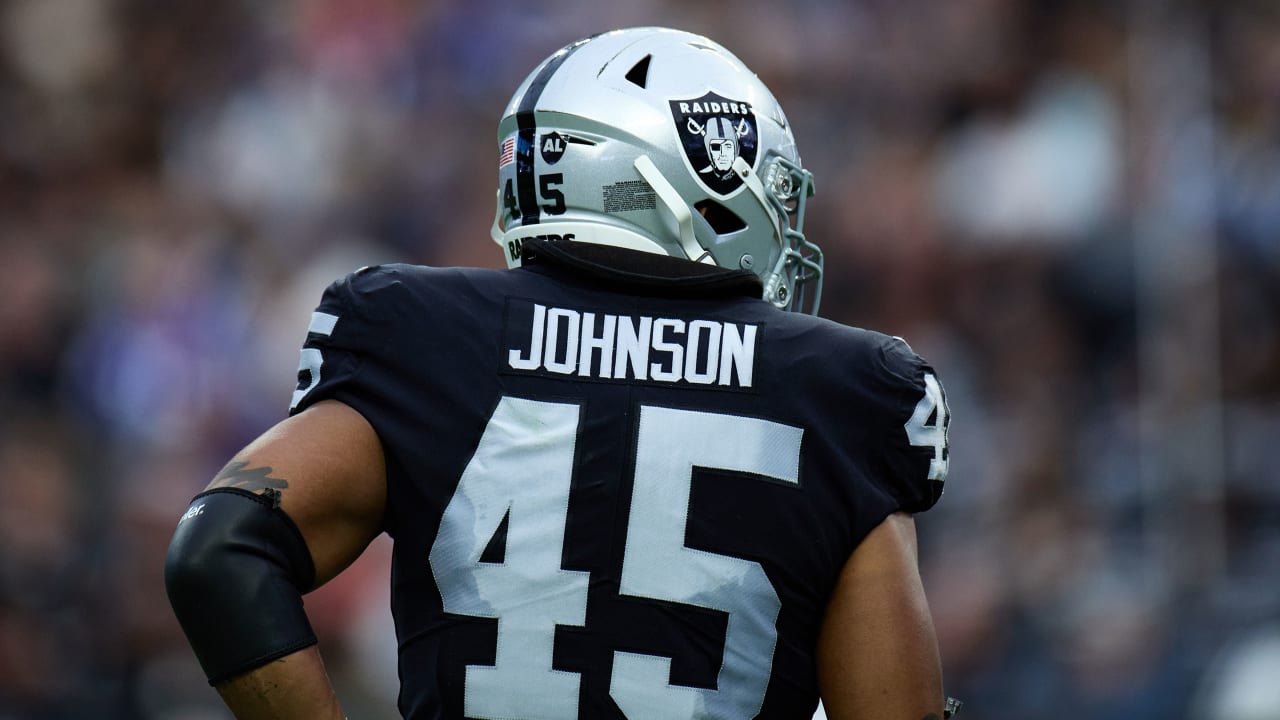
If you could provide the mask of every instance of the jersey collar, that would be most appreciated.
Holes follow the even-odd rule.
[[[596,282],[606,289],[619,290],[641,294],[675,297],[762,297],[763,287],[760,278],[750,271],[728,269],[667,256],[616,247],[580,242],[556,242],[530,238],[522,243],[522,266],[536,272],[564,273]]]

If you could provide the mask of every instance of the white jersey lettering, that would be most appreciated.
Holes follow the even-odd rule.
[[[507,365],[510,369],[604,379],[649,381],[746,388],[752,387],[758,332],[757,325],[706,319],[685,319],[587,312],[535,304],[529,326],[519,332],[520,341],[507,349]]]

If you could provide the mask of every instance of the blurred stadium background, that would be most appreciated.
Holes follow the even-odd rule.
[[[1054,718],[1260,720],[1280,715],[1280,4],[1178,0],[815,0],[715,2],[550,0],[520,4],[486,0],[0,0],[0,720],[228,718],[198,670],[166,605],[160,563],[177,514],[235,450],[285,413],[308,314],[328,280],[362,265],[391,260],[499,266],[501,255],[489,241],[497,151],[493,130],[510,93],[534,63],[569,40],[610,27],[658,23],[706,33],[736,51],[781,98],[818,187],[807,230],[829,253],[824,316],[904,336],[942,371],[955,419],[950,487],[940,507],[919,520],[923,570],[941,640],[948,685],[974,720]],[[307,599],[329,663],[353,719],[392,718],[396,678],[386,587],[387,546],[380,542],[343,578]]]

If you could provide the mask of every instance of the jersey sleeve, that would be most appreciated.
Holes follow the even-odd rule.
[[[388,330],[398,313],[400,282],[393,267],[378,266],[361,269],[336,281],[326,289],[318,306],[312,314],[300,356],[296,388],[292,396],[289,413],[296,414],[324,399],[337,399],[359,409],[373,389],[366,370],[367,365],[386,353],[389,336]]]
[[[942,385],[932,367],[899,338],[886,337],[879,346],[878,357],[882,384],[883,434],[874,453],[876,479],[897,502],[899,510],[910,513],[922,512],[932,507],[942,495],[948,470],[949,457],[948,434],[950,415]]]

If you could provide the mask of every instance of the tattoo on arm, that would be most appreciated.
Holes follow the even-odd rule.
[[[240,488],[248,491],[269,494],[287,488],[289,483],[285,479],[269,477],[274,468],[266,466],[258,468],[248,468],[248,461],[231,461],[215,477],[207,489],[230,487]]]

